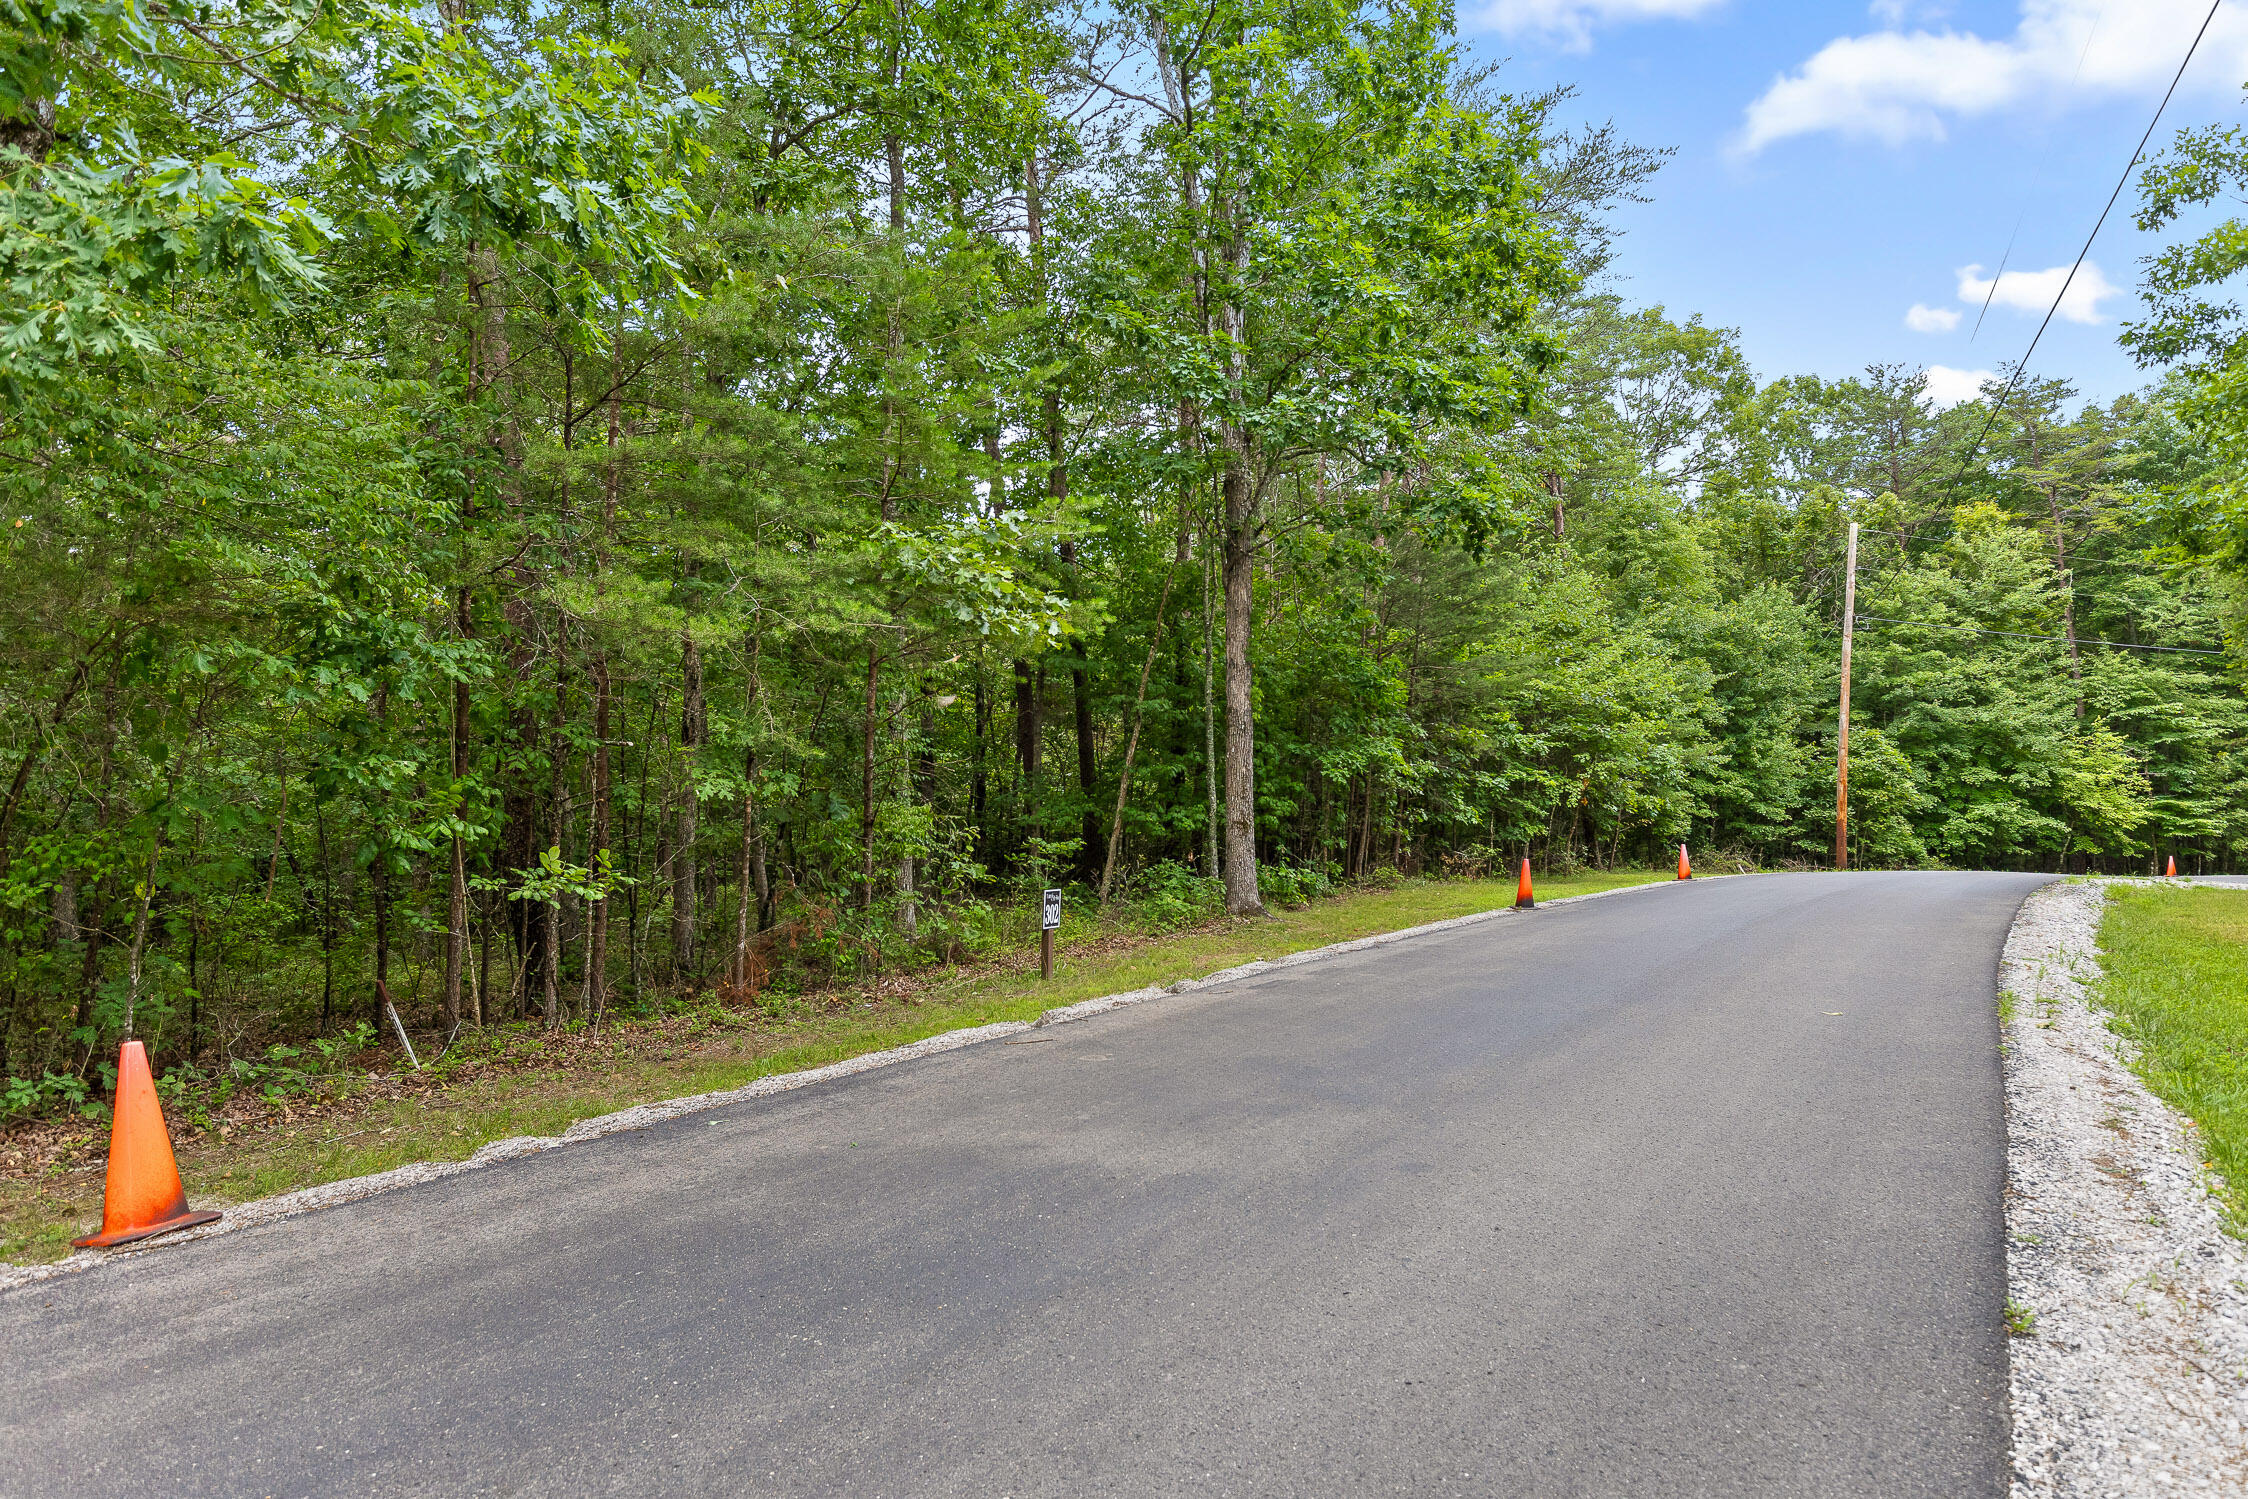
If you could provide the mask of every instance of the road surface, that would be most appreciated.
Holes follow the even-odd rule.
[[[1993,982],[2008,921],[2041,876],[1922,873],[1770,876],[1659,886],[1429,935],[540,1155],[0,1295],[0,1492],[11,1494],[1061,1495],[2002,1496],[2007,1433],[2002,1099]]]

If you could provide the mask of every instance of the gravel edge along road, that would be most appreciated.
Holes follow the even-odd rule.
[[[2011,1318],[2012,1495],[2017,1499],[2081,1499],[2191,1493],[2248,1494],[2248,1252],[2224,1232],[2193,1124],[2151,1094],[2132,1068],[2134,1050],[2090,1000],[2099,972],[2098,930],[2106,897],[2105,883],[2060,883],[2032,893],[2013,924],[1999,973],[2012,1012],[2004,1025],[2008,1172],[2006,1211]]]

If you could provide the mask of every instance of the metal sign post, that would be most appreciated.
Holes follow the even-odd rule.
[[[1061,889],[1048,889],[1043,892],[1041,943],[1041,980],[1051,980],[1053,974],[1054,934],[1061,922],[1062,894]]]

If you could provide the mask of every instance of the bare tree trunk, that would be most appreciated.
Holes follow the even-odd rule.
[[[767,903],[767,880],[758,825],[755,783],[757,768],[757,714],[760,687],[761,632],[753,630],[746,692],[745,717],[748,744],[744,751],[742,835],[737,904],[733,980],[737,987],[755,995],[751,947],[753,897],[760,931]]]
[[[899,901],[899,927],[909,942],[917,935],[918,914],[915,885],[916,872],[914,856],[908,851],[901,853],[896,875]],[[898,759],[897,788],[901,806],[912,799],[912,761],[907,720],[908,695],[901,691],[897,712],[895,734]]]
[[[928,687],[924,685],[920,698],[920,739],[915,751],[913,791],[923,807],[932,809],[932,822],[937,790],[936,707]]]
[[[1257,871],[1252,665],[1250,656],[1254,561],[1259,540],[1261,492],[1255,476],[1251,435],[1231,415],[1220,425],[1225,457],[1221,488],[1224,527],[1223,578],[1225,595],[1226,795],[1225,885],[1227,910],[1234,915],[1265,915]],[[1236,409],[1247,397],[1247,319],[1242,297],[1249,270],[1249,245],[1236,198],[1229,188],[1216,197],[1227,226],[1225,287],[1216,308],[1225,342],[1228,384]]]
[[[1075,862],[1082,877],[1091,878],[1101,839],[1100,819],[1094,805],[1096,761],[1087,654],[1082,640],[1072,642],[1072,697],[1079,790],[1083,803],[1079,853]],[[1047,495],[1056,514],[1070,495],[1065,426],[1060,389],[1049,380],[1041,396],[1041,426],[1047,461]],[[1042,308],[1052,314],[1043,229],[1043,162],[1035,151],[1026,161],[1026,232]],[[1062,565],[1074,579],[1079,567],[1074,542],[1065,540],[1057,548]]]
[[[390,865],[392,849],[379,830],[375,842],[373,885],[375,909],[375,998],[371,1007],[370,1018],[379,1033],[383,1020],[382,1007],[388,1003],[387,983],[390,951]],[[378,726],[387,722],[388,688],[378,688],[374,701],[374,716]]]
[[[1221,767],[1217,742],[1215,700],[1215,613],[1213,602],[1212,554],[1209,534],[1205,528],[1202,539],[1202,697],[1204,742],[1203,773],[1206,807],[1204,834],[1204,878],[1216,878],[1222,870],[1220,785]]]
[[[133,1038],[137,1003],[140,995],[151,905],[155,889],[161,841],[161,836],[153,836],[144,877],[139,886],[128,964],[128,1002],[124,1028],[125,1039]]]
[[[1374,865],[1374,808],[1380,797],[1380,782],[1370,767],[1367,771],[1367,803],[1358,824],[1358,875],[1365,876]]]
[[[862,844],[861,910],[872,911],[875,895],[875,839],[877,816],[875,773],[878,708],[879,649],[876,640],[869,638],[864,700],[862,770],[861,840]]]
[[[752,931],[752,905],[763,905],[753,892],[753,884],[762,885],[754,870],[756,846],[756,811],[753,785],[756,760],[755,749],[745,750],[743,813],[733,960],[731,967],[732,982],[739,989],[753,996],[754,990],[750,948]]]
[[[990,835],[987,818],[989,786],[989,760],[987,744],[991,721],[990,704],[983,658],[980,649],[973,680],[973,714],[974,736],[971,756],[969,817],[976,834],[978,855],[988,862],[991,858]]]
[[[492,923],[488,900],[479,922],[480,940],[477,945],[478,958],[475,982],[473,986],[474,1019],[477,1026],[482,1027],[490,1023],[491,1013],[488,1004],[490,981]]]
[[[325,832],[324,805],[315,797],[316,851],[320,861],[323,885],[319,924],[322,951],[323,985],[321,1004],[320,1033],[326,1034],[332,1022],[335,991],[334,959],[336,942],[333,879],[329,845]],[[92,934],[89,934],[89,950],[92,945]]]
[[[386,997],[390,950],[389,915],[390,911],[388,851],[378,847],[373,875],[374,921],[374,966],[375,994],[370,1005],[370,1019],[379,1032],[383,1020],[382,1007]]]
[[[516,410],[508,313],[497,252],[471,244],[466,264],[468,297],[477,312],[470,325],[472,379],[475,395],[491,394],[496,411],[487,439],[499,456],[508,512],[519,518],[524,504],[519,477],[525,449]],[[538,869],[538,792],[526,774],[538,743],[539,727],[535,711],[520,699],[510,716],[507,750],[500,758],[507,777],[502,799],[502,858],[516,879],[529,878]],[[534,669],[533,622],[530,599],[537,581],[530,567],[519,560],[509,570],[510,585],[502,605],[509,663],[518,689],[527,684]],[[532,965],[542,963],[543,930],[530,901],[509,902],[509,920],[516,951],[517,981],[527,991]]]
[[[683,691],[680,741],[686,766],[675,822],[673,857],[673,897],[672,952],[675,978],[684,981],[693,974],[697,891],[694,844],[697,832],[698,796],[695,781],[695,753],[705,741],[707,725],[699,649],[691,635],[682,635]]]
[[[755,830],[752,870],[756,899],[756,930],[762,932],[772,928],[776,921],[775,900],[761,820]]]
[[[1082,847],[1077,862],[1080,869],[1089,876],[1098,858],[1101,844],[1101,823],[1095,804],[1097,770],[1093,713],[1089,689],[1087,655],[1082,641],[1073,642],[1073,661],[1071,669],[1078,780],[1080,793],[1084,803],[1080,837]]]
[[[1106,907],[1119,855],[1125,810],[1140,731],[1146,691],[1153,665],[1161,644],[1168,599],[1178,564],[1185,560],[1187,544],[1186,533],[1182,525],[1172,566],[1167,570],[1132,709],[1130,730],[1119,777],[1119,785],[1098,886],[1098,903]]]
[[[78,903],[79,876],[76,865],[65,864],[58,872],[51,894],[51,914],[53,922],[52,947],[58,955],[67,951],[70,945],[81,939]]]
[[[597,1030],[605,1009],[609,903],[607,882],[613,861],[610,857],[612,817],[612,771],[610,741],[613,688],[605,651],[595,656],[594,673],[595,705],[592,780],[592,831],[589,858],[593,876],[604,891],[590,903],[588,918],[587,971],[585,977],[585,1014],[590,1024]]]
[[[1234,915],[1266,915],[1259,888],[1255,839],[1253,685],[1250,651],[1256,523],[1249,478],[1242,468],[1244,437],[1229,431],[1229,467],[1223,479],[1227,522],[1223,562],[1225,597],[1224,639],[1226,756],[1226,837],[1224,871],[1227,910]]]
[[[563,732],[567,717],[563,663],[556,659],[556,714],[551,741],[549,798],[551,838],[557,861],[568,862],[568,821],[566,797],[567,743]],[[560,967],[562,943],[561,918],[565,896],[559,891],[543,905],[542,1006],[544,1023],[550,1030],[561,1024]]]
[[[1027,661],[1017,660],[1012,663],[1015,696],[1017,756],[1020,770],[1022,813],[1026,820],[1035,820],[1035,806],[1041,774],[1043,723],[1041,695],[1037,690],[1037,670]]]
[[[465,840],[457,831],[451,840],[448,898],[448,919],[444,997],[447,1025],[456,1027],[462,1019],[462,988],[468,939],[467,924],[467,887]],[[467,778],[471,703],[468,683],[464,680],[454,683],[452,711],[451,773],[456,791]],[[456,607],[456,629],[462,640],[470,637],[473,630],[470,590],[464,585],[458,591]],[[466,809],[456,807],[456,816]]]

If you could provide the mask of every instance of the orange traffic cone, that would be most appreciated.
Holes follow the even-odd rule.
[[[219,1212],[189,1210],[142,1042],[127,1039],[120,1050],[101,1232],[73,1241],[74,1247],[109,1247],[217,1220]]]
[[[1515,904],[1516,909],[1534,908],[1536,903],[1533,896],[1532,880],[1529,860],[1525,858],[1521,861],[1517,900]]]
[[[2165,873],[2165,877],[2175,878],[2176,874],[2176,862],[2174,854],[2168,857]]]
[[[1676,879],[1681,881],[1691,879],[1692,873],[1686,845],[1682,843],[1679,847]]]

